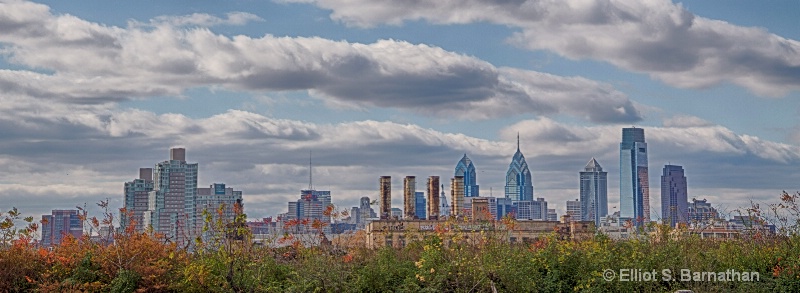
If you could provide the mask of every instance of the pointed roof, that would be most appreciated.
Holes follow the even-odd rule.
[[[592,157],[585,167],[586,172],[587,171],[591,171],[593,170],[598,171],[602,171],[602,167],[600,165],[596,160],[594,157]]]

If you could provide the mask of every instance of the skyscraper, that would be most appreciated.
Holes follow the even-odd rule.
[[[391,218],[391,176],[380,176],[380,199],[379,208],[380,214],[379,216],[381,220],[386,220]]]
[[[438,220],[440,215],[439,208],[439,200],[440,200],[438,195],[440,190],[439,187],[439,176],[429,176],[427,184],[427,194],[428,198],[427,205],[427,220]]]
[[[464,176],[464,197],[479,197],[479,187],[476,180],[476,170],[472,162],[465,153],[462,158],[457,164],[455,169],[454,176]]]
[[[140,168],[139,173],[139,178],[124,183],[124,202],[125,214],[120,215],[121,225],[124,229],[130,224],[134,225],[135,231],[140,232],[145,230],[143,214],[148,210],[148,202],[149,192],[153,190],[153,168]]]
[[[664,224],[668,224],[672,227],[675,227],[677,223],[681,223],[688,224],[687,181],[682,166],[672,165],[665,165],[663,169],[663,173],[661,177],[661,197],[662,217]]]
[[[42,246],[47,247],[60,244],[66,235],[70,235],[75,238],[80,238],[83,234],[83,223],[79,217],[77,210],[52,210],[51,215],[42,215]]]
[[[514,201],[533,200],[533,186],[530,171],[523,155],[520,150],[519,143],[519,135],[517,138],[517,149],[510,164],[506,177],[505,194],[506,197]]]
[[[580,173],[580,217],[572,220],[590,221],[594,221],[596,226],[600,227],[600,220],[608,215],[607,193],[607,174],[593,157],[585,167],[584,171]]]
[[[451,207],[451,216],[457,217],[463,214],[464,204],[464,176],[456,176],[451,179],[451,198],[452,202]]]
[[[153,191],[149,192],[148,209],[143,215],[145,225],[152,225],[155,233],[163,233],[166,237],[167,241],[176,242],[180,244],[185,244],[191,239],[196,218],[195,202],[197,187],[198,163],[187,163],[185,159],[185,148],[172,148],[170,152],[170,159],[155,165]]]
[[[415,192],[415,215],[417,219],[426,219],[426,207],[427,209],[425,194],[424,192]]]
[[[638,226],[646,222],[650,222],[649,198],[649,186],[647,152],[647,145],[645,141],[644,128],[622,128],[622,141],[620,147],[620,218],[633,221],[634,225]]]
[[[406,176],[404,180],[404,218],[410,220],[416,219],[416,185],[415,176]]]

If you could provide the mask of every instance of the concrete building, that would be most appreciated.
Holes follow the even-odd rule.
[[[451,198],[452,202],[451,207],[451,216],[456,217],[463,216],[464,202],[464,176],[456,176],[451,179]]]
[[[517,150],[513,157],[506,175],[505,196],[513,201],[529,201],[533,200],[533,186],[531,173],[523,155],[520,150],[519,143],[519,135],[517,138]]]
[[[415,176],[406,176],[404,180],[404,209],[405,211],[404,218],[408,220],[418,219],[416,212],[416,181]]]
[[[242,213],[243,207],[242,191],[237,191],[230,187],[226,187],[225,183],[215,183],[206,188],[198,188],[195,202],[196,212],[198,216],[198,222],[196,227],[201,233],[204,222],[202,215],[206,210],[211,215],[214,221],[220,220],[224,223],[232,223],[236,217]],[[220,214],[217,210],[222,209]]]
[[[386,246],[395,247],[403,247],[411,243],[424,240],[437,235],[436,229],[447,231],[442,239],[445,246],[449,246],[455,241],[467,244],[477,245],[485,238],[490,238],[498,241],[510,243],[533,243],[555,232],[563,239],[587,239],[593,237],[595,230],[593,222],[583,221],[577,222],[539,221],[517,221],[513,229],[508,228],[499,221],[491,222],[474,222],[425,221],[421,220],[407,221],[382,220],[370,222],[366,229],[366,247],[373,249]]]
[[[584,221],[594,221],[596,226],[599,226],[602,219],[608,215],[607,190],[607,174],[596,160],[592,158],[585,167],[583,172],[579,172],[580,178],[580,195],[579,199],[580,203],[579,216],[577,219]]]
[[[415,192],[415,215],[416,219],[426,219],[426,207],[427,209],[425,194],[424,192]]]
[[[665,165],[663,169],[663,173],[661,177],[661,195],[662,217],[663,222],[673,227],[680,223],[684,224],[688,224],[688,204],[687,199],[688,195],[687,190],[687,181],[682,166],[672,165]]]
[[[383,220],[390,219],[391,215],[391,176],[380,176],[380,187],[379,192],[380,196],[379,209],[379,217]]]
[[[558,216],[556,210],[554,209],[548,209],[547,212],[547,216],[546,221],[556,221],[558,220]],[[573,219],[569,218],[567,218],[571,220]]]
[[[168,242],[175,242],[181,245],[189,243],[193,237],[193,233],[196,221],[196,210],[194,201],[196,197],[198,172],[198,163],[186,163],[185,148],[171,148],[170,153],[170,159],[159,163],[155,165],[153,190],[148,193],[148,210],[142,214],[145,227],[152,225],[154,232],[164,234]]]
[[[134,226],[135,231],[140,232],[145,231],[143,214],[148,210],[149,192],[153,191],[154,186],[153,179],[153,168],[139,168],[139,177],[129,182],[124,182],[124,201],[123,206],[126,212],[120,215],[120,226],[124,229],[130,225]]]
[[[717,222],[721,220],[718,212],[706,199],[698,200],[694,197],[691,202],[687,204],[688,221],[693,224],[712,224]]]
[[[496,202],[493,202],[494,198],[484,197],[473,197],[469,199],[471,210],[471,219],[475,221],[488,221],[496,219]],[[494,206],[494,212],[492,207]]]
[[[454,176],[464,176],[464,197],[479,197],[479,187],[477,184],[477,180],[476,169],[472,161],[465,154],[462,158],[457,164],[455,168]]]
[[[650,221],[649,184],[647,145],[645,141],[644,128],[622,128],[622,141],[620,144],[620,219],[630,220],[638,227]]]
[[[429,176],[427,184],[427,194],[428,198],[427,203],[427,220],[438,220],[440,215],[439,206],[439,196],[440,189],[439,176]]]
[[[41,245],[44,247],[49,247],[59,245],[66,236],[71,236],[77,239],[83,236],[83,223],[80,218],[77,210],[52,210],[50,215],[42,215],[42,236]]]

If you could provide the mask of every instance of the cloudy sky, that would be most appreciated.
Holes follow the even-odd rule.
[[[286,212],[287,201],[298,198],[300,188],[308,188],[308,157],[313,152],[313,187],[332,191],[335,205],[353,207],[361,196],[377,197],[379,175],[393,175],[394,206],[401,207],[402,176],[415,175],[421,183],[430,174],[450,178],[457,162],[465,152],[476,164],[482,195],[502,196],[505,172],[515,150],[517,132],[533,176],[535,197],[543,197],[562,214],[566,200],[578,197],[578,173],[593,156],[609,173],[609,211],[617,210],[621,127],[644,127],[650,151],[651,211],[660,218],[660,169],[667,163],[685,166],[690,197],[707,198],[728,213],[751,202],[775,203],[781,190],[800,190],[800,26],[798,1],[692,0],[676,3],[665,0],[536,1],[442,0],[396,1],[386,0],[75,1],[0,1],[0,209],[16,207],[30,216],[110,199],[112,207],[121,207],[123,182],[136,178],[139,169],[167,159],[169,147],[187,147],[187,160],[200,163],[199,186],[222,182],[245,192],[245,210],[252,219]]]

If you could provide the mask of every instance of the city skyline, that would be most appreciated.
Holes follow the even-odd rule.
[[[111,3],[96,0],[51,1],[8,1],[0,4],[0,136],[0,202],[33,216],[87,204],[90,214],[101,214],[94,203],[109,199],[109,206],[123,207],[122,183],[137,177],[137,170],[163,160],[167,148],[185,147],[202,169],[196,180],[204,185],[221,181],[242,191],[246,214],[253,218],[279,214],[308,182],[308,152],[313,154],[315,188],[332,191],[338,207],[358,206],[360,197],[377,198],[375,174],[392,176],[396,188],[404,176],[417,176],[417,191],[429,176],[440,176],[440,184],[447,186],[455,163],[465,153],[475,165],[481,196],[503,197],[506,171],[515,149],[517,133],[535,185],[534,193],[563,215],[566,201],[580,196],[575,176],[591,156],[603,163],[608,176],[609,214],[619,210],[619,129],[634,126],[646,130],[650,168],[676,163],[691,171],[691,195],[718,204],[721,214],[754,203],[776,203],[782,190],[798,190],[800,154],[800,75],[797,70],[800,47],[795,12],[800,10],[800,3],[787,1],[631,1],[502,2],[474,1],[458,6],[449,1],[419,1],[400,4],[377,1],[229,1],[223,2]],[[661,217],[658,174],[649,174],[651,218]],[[402,199],[395,195],[391,206],[402,207]]]

